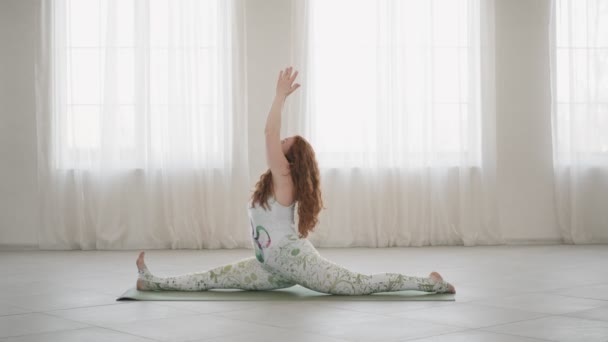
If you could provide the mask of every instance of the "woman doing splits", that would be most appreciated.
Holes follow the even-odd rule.
[[[298,72],[289,67],[279,73],[274,100],[266,122],[265,132],[266,154],[269,170],[262,174],[247,206],[255,257],[246,258],[202,272],[166,277],[159,277],[152,274],[144,263],[144,251],[141,252],[136,262],[138,269],[137,289],[143,291],[203,291],[211,289],[272,290],[299,285],[315,291],[337,295],[365,295],[380,292],[411,290],[440,293],[455,293],[455,288],[444,280],[437,272],[430,273],[429,277],[419,277],[396,273],[361,274],[350,270],[322,257],[306,237],[314,228],[318,221],[317,217],[323,206],[320,187],[320,175],[313,147],[302,137],[297,135],[280,140],[281,112],[285,99],[301,85],[294,82]],[[294,214],[296,202],[298,206],[299,222],[296,229]]]

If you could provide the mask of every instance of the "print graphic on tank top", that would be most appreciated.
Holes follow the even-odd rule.
[[[264,262],[264,249],[269,247],[271,243],[271,239],[269,234],[267,230],[263,226],[259,225],[255,228],[252,220],[250,218],[251,232],[254,243],[255,254],[258,261],[262,263]],[[261,231],[265,234],[260,234]]]

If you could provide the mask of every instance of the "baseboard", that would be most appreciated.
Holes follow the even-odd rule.
[[[38,244],[0,244],[0,251],[17,251],[28,250],[26,251],[35,250],[39,250],[39,248]]]
[[[561,238],[536,239],[528,239],[515,238],[511,239],[505,239],[506,245],[560,245],[565,244]]]

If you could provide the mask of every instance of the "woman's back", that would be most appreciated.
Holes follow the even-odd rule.
[[[250,200],[247,207],[250,224],[250,232],[256,256],[259,262],[264,263],[266,260],[267,250],[277,244],[288,235],[297,233],[294,217],[295,217],[295,202],[289,206],[285,206],[279,203],[273,196],[269,196],[268,201],[269,209],[267,210],[258,203],[252,206],[252,201]]]

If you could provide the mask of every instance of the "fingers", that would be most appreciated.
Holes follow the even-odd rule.
[[[290,87],[289,91],[286,93],[288,94],[292,93],[294,91],[301,85],[297,83],[292,86],[291,85],[294,81],[298,75],[298,71],[296,70],[292,75],[293,67],[289,66],[285,70],[281,70],[279,74],[279,80],[278,78],[279,83],[283,83],[284,81],[288,81],[285,85]]]
[[[289,79],[291,75],[292,67],[288,67],[286,70],[285,74],[284,74],[286,79]]]
[[[291,67],[287,67],[284,71],[282,70],[280,71],[279,78],[283,78],[292,80],[293,81],[297,75],[299,71],[295,71],[292,75],[293,67],[289,66]]]
[[[292,93],[301,86],[299,85],[301,84],[296,83],[290,90],[288,94],[288,95]]]

